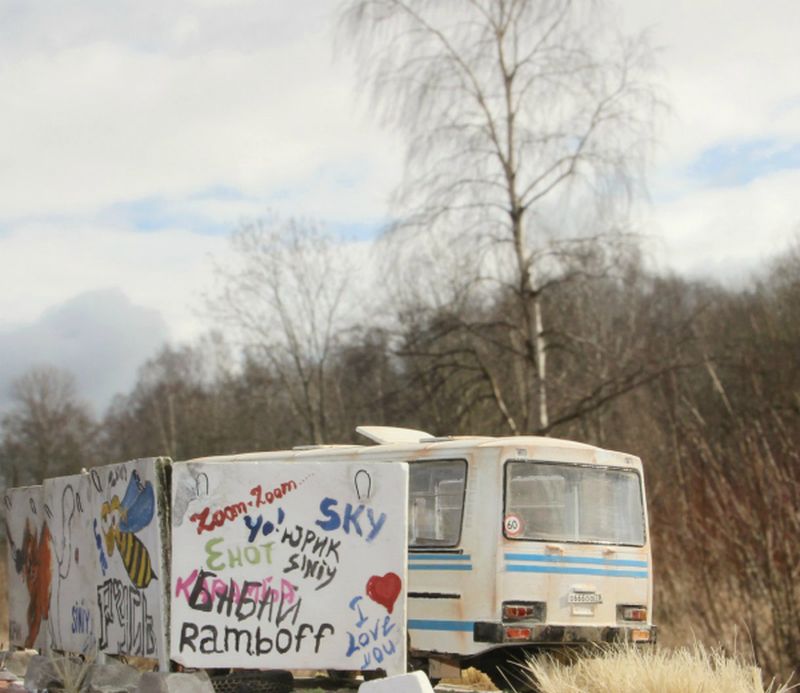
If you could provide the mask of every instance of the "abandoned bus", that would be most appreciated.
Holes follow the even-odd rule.
[[[641,461],[635,456],[569,441],[540,437],[434,437],[417,430],[363,425],[356,430],[376,444],[364,446],[310,446],[289,452],[290,459],[316,461],[347,459],[362,462],[400,461],[409,463],[408,582],[408,628],[411,658],[429,668],[432,678],[456,673],[454,668],[473,663],[489,669],[519,650],[597,642],[654,642],[655,628],[652,623],[652,565]],[[257,455],[232,456],[231,461],[251,459]]]
[[[432,658],[432,675],[443,663],[458,664],[473,658],[508,654],[503,648],[614,641],[653,642],[656,633],[652,621],[652,565],[641,462],[637,457],[573,442],[541,437],[433,439],[417,432],[362,427],[359,431],[388,448],[407,449],[398,456],[409,462],[409,560],[408,623],[412,656]]]

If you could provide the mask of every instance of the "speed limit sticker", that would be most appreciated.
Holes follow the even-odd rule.
[[[504,526],[506,534],[511,537],[517,536],[522,530],[522,522],[519,517],[513,514],[506,515],[504,522]]]

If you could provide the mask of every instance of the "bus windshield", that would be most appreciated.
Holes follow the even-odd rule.
[[[645,527],[640,476],[635,470],[533,461],[510,461],[506,464],[505,479],[505,535],[511,539],[630,545],[642,546],[645,542]]]

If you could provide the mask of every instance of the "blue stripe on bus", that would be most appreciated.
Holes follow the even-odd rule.
[[[456,561],[466,561],[471,560],[471,556],[466,554],[456,554],[430,553],[422,554],[408,553],[408,560],[428,560],[445,561],[449,560]]]
[[[446,620],[420,619],[408,619],[407,624],[408,628],[422,630],[449,631],[456,631],[473,632],[474,628],[474,622],[468,621]]]
[[[586,568],[570,566],[530,565],[507,564],[506,567],[507,572],[526,572],[560,574],[591,575],[614,577],[647,578],[649,573],[645,571],[607,570],[599,568]]]
[[[434,571],[438,570],[449,571],[472,571],[472,565],[470,564],[457,563],[443,564],[431,564],[411,563],[407,566],[409,571],[417,571],[421,570]]]
[[[615,566],[648,567],[647,561],[623,559],[611,559],[592,557],[568,556],[545,554],[507,553],[504,556],[506,560],[520,561],[524,561],[568,563],[576,563]]]

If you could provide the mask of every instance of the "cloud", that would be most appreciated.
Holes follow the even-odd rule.
[[[60,304],[45,311],[36,321],[10,329],[0,330],[0,413],[11,404],[10,391],[13,380],[32,367],[46,364],[69,370],[76,378],[79,392],[100,414],[114,394],[127,391],[133,385],[136,369],[162,345],[168,334],[166,322],[155,309],[134,305],[120,289],[99,289],[79,294]]]
[[[739,286],[747,283],[758,268],[766,261],[783,252],[795,241],[800,230],[800,204],[796,192],[800,187],[800,169],[788,169],[764,175],[737,186],[697,186],[672,199],[655,204],[652,222],[662,238],[662,264],[692,277],[715,277]]]
[[[13,4],[3,28],[3,61],[0,65],[0,92],[14,97],[3,100],[3,165],[0,169],[0,219],[8,222],[53,217],[83,218],[116,205],[152,200],[182,203],[207,190],[222,187],[262,202],[285,190],[303,189],[307,210],[316,215],[382,215],[387,186],[399,172],[400,154],[389,135],[357,114],[350,60],[332,60],[330,4],[306,0],[290,3],[231,2],[180,2],[153,14],[135,3],[123,2],[113,10],[93,1],[60,6],[60,11],[46,12],[30,3]],[[316,205],[319,179],[332,189],[325,204]]]
[[[792,0],[777,0],[767,3],[753,3],[746,0],[676,0],[667,5],[657,0],[644,0],[636,3],[625,3],[622,14],[630,28],[650,27],[652,42],[659,47],[658,61],[662,69],[660,77],[673,113],[664,121],[658,165],[669,168],[685,165],[702,151],[716,144],[765,138],[800,139],[800,102],[796,76],[800,70],[800,53],[796,48],[796,28],[800,22],[800,4]]]
[[[9,96],[3,102],[0,215],[0,330],[28,324],[39,314],[73,295],[101,287],[117,287],[137,305],[153,308],[162,315],[171,341],[190,341],[208,328],[203,296],[213,288],[214,264],[228,252],[227,234],[242,222],[264,216],[268,211],[323,220],[344,237],[367,237],[385,221],[387,193],[400,171],[400,152],[390,136],[357,114],[350,62],[334,60],[330,37],[332,4],[315,0],[280,3],[243,0],[175,2],[155,13],[136,2],[123,0],[112,8],[96,0],[42,6],[13,0],[0,8],[0,92]]]
[[[226,237],[193,233],[182,228],[166,228],[144,233],[129,228],[74,222],[18,224],[8,231],[0,234],[0,329],[27,323],[50,307],[61,304],[67,297],[102,287],[118,288],[135,304],[158,310],[168,326],[167,337],[177,341],[192,339],[204,330],[203,297],[214,278],[214,262],[224,258],[229,246]]]
[[[335,4],[324,0],[268,2],[261,0],[177,0],[154,11],[137,0],[35,3],[11,0],[0,6],[0,91],[3,108],[0,161],[0,332],[4,353],[44,355],[61,365],[79,361],[64,339],[33,339],[55,329],[54,315],[76,297],[100,291],[98,312],[116,291],[120,316],[149,310],[161,320],[161,339],[191,341],[208,327],[202,295],[213,290],[215,264],[228,258],[227,234],[242,221],[264,216],[270,208],[283,216],[316,217],[345,239],[369,240],[386,220],[388,195],[402,175],[402,142],[365,115],[363,87],[355,82],[352,59],[334,55],[332,32]],[[662,47],[663,81],[674,114],[664,121],[652,188],[655,204],[641,225],[661,235],[660,264],[691,273],[737,278],[791,238],[800,218],[796,197],[800,144],[800,54],[795,47],[800,4],[793,0],[757,4],[747,1],[644,0],[622,5],[620,14],[631,27],[653,26],[653,41]],[[132,383],[137,348],[118,367],[97,357],[110,373],[94,373],[98,382],[117,376]],[[353,249],[359,267],[372,271],[372,259]],[[90,305],[79,303],[78,325],[93,315]],[[0,369],[10,378],[10,359]],[[29,362],[13,357],[21,369]]]
[[[720,186],[731,186],[742,185],[780,170],[800,168],[800,143],[781,143],[775,139],[761,139],[757,140],[716,145],[703,151],[688,167],[688,176],[700,182]]]
[[[800,70],[800,54],[796,47],[796,28],[800,20],[800,4],[792,0],[757,3],[740,0],[677,0],[667,5],[656,0],[625,4],[621,13],[630,28],[650,27],[652,40],[660,48],[661,82],[672,113],[662,123],[651,186],[654,204],[641,226],[660,237],[658,265],[696,276],[719,278],[741,284],[755,271],[760,263],[784,249],[797,232],[800,210],[795,191],[800,178],[800,92],[796,77]]]

